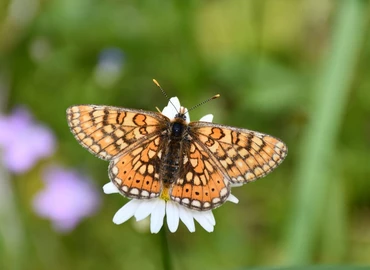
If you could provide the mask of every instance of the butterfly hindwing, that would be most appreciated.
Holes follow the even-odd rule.
[[[185,206],[193,209],[205,211],[218,207],[227,199],[230,193],[230,187],[229,182],[220,170],[215,165],[214,157],[204,150],[199,142],[190,139],[190,142],[184,145],[185,151],[184,155],[183,166],[180,172],[180,177],[174,184],[171,191],[171,199]]]
[[[162,188],[162,184],[160,180],[160,158],[162,150],[160,147],[160,136],[155,136],[141,143],[138,146],[127,153],[112,160],[109,167],[109,176],[111,180],[122,194],[129,198],[146,199],[158,197]]]

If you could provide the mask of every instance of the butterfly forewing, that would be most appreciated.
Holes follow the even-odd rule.
[[[67,108],[67,113],[68,123],[72,132],[79,143],[86,148],[92,153],[101,159],[110,160],[129,151],[146,138],[158,134],[162,129],[166,128],[166,122],[169,122],[168,118],[161,114],[152,112],[146,112],[139,110],[124,109],[116,107],[89,105],[80,105]]]
[[[234,184],[242,184],[253,181],[266,175],[279,165],[283,161],[287,154],[287,149],[285,144],[278,139],[268,135],[244,129],[240,129],[232,127],[204,122],[193,122],[189,124],[191,136],[204,145],[206,150],[215,157],[213,165],[221,170],[226,172],[229,181]]]

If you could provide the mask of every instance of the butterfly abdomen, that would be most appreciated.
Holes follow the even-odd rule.
[[[173,183],[177,180],[179,174],[181,161],[181,149],[182,149],[180,141],[169,141],[168,146],[168,150],[166,154],[162,156],[161,168],[162,176],[161,178],[164,184],[169,184],[169,185]]]
[[[168,131],[168,138],[167,147],[165,147],[166,151],[162,156],[161,169],[162,176],[161,178],[165,186],[169,186],[176,181],[179,175],[180,169],[181,164],[182,166],[183,141],[183,137],[187,126],[185,122],[181,119],[176,119],[175,122],[171,123],[170,127]]]

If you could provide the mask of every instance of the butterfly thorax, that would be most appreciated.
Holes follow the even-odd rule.
[[[169,188],[179,177],[181,167],[183,163],[184,143],[187,132],[188,126],[186,122],[184,114],[178,114],[168,127],[167,134],[165,135],[166,139],[163,142],[167,145],[162,149],[165,149],[163,154],[161,158],[161,179],[165,188]]]

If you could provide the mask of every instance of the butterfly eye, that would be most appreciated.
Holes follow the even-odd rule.
[[[175,118],[179,118],[185,120],[186,120],[186,115],[182,113],[179,113],[175,115]]]

